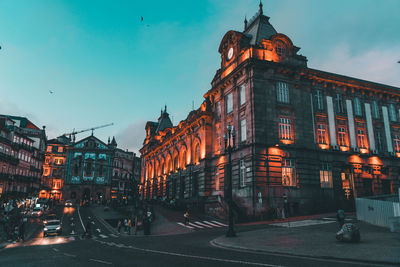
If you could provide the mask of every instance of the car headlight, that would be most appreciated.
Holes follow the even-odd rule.
[[[44,231],[48,231],[48,227],[47,229],[45,226]]]
[[[56,228],[56,230],[60,230],[62,228],[60,226]]]

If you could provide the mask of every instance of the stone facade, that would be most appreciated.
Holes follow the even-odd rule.
[[[277,32],[260,9],[250,22],[245,21],[244,32],[228,31],[220,43],[221,66],[211,83],[212,87],[204,96],[205,100],[199,109],[191,112],[185,120],[173,127],[166,111],[162,112],[158,122],[147,122],[146,127],[146,137],[142,150],[142,193],[145,198],[164,197],[200,207],[205,212],[223,217],[226,211],[224,199],[224,169],[226,158],[224,151],[224,135],[229,124],[236,129],[236,145],[232,155],[232,177],[235,214],[239,219],[273,216],[276,211],[284,207],[284,197],[288,198],[289,214],[303,214],[335,210],[339,205],[351,209],[354,203],[354,197],[395,193],[400,183],[400,121],[399,88],[308,68],[306,57],[298,54],[299,50],[286,35]]]

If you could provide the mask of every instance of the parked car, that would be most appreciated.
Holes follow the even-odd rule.
[[[72,207],[73,205],[71,200],[66,200],[65,203],[65,207]]]
[[[45,237],[49,235],[49,234],[53,234],[60,235],[62,234],[62,228],[61,221],[59,220],[49,220],[45,226],[44,225],[43,232],[43,236]]]
[[[43,214],[43,209],[40,207],[35,207],[31,213],[31,216],[34,217],[41,217]]]
[[[43,220],[43,224],[45,225],[49,222],[47,221],[57,220],[57,216],[54,214],[50,214],[46,216],[45,217]]]

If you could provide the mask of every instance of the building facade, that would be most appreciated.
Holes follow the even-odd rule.
[[[8,115],[0,115],[0,197],[5,198],[11,198],[31,196],[37,196],[39,192],[42,167],[44,160],[44,150],[46,138],[44,129],[41,130],[25,117],[12,116]]]
[[[99,201],[101,202],[124,197],[129,191],[128,187],[124,187],[132,177],[133,156],[133,152],[124,151],[117,148],[117,144],[115,138],[106,144],[92,135],[68,146],[65,168],[63,192],[63,198],[81,201],[87,200]]]
[[[65,136],[61,136],[54,139],[48,140],[45,155],[45,161],[43,166],[42,185],[40,193],[39,198],[53,199],[57,201],[61,201],[62,199],[63,181],[67,150],[70,142],[69,138]]]
[[[205,93],[202,105],[176,126],[171,125],[166,109],[157,122],[147,122],[146,127],[146,137],[142,149],[142,164],[141,191],[146,199],[161,196],[201,207],[207,213],[223,216],[226,212],[224,197],[224,171],[226,160],[224,135],[229,124],[236,130],[235,147],[232,153],[232,179],[235,216],[244,219],[269,216],[284,205],[284,198],[288,197],[290,214],[303,214],[334,210],[340,205],[351,209],[355,197],[395,193],[400,183],[400,88],[309,68],[306,57],[298,54],[299,50],[286,35],[277,32],[263,13],[262,3],[260,9],[250,21],[244,20],[244,32],[232,31],[227,32],[220,43],[221,65],[211,83],[211,89]]]

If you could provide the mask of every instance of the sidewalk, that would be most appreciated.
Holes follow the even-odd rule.
[[[335,235],[338,230],[338,224],[335,222],[307,226],[297,227],[287,227],[266,225],[264,229],[237,233],[237,238],[229,238],[222,236],[211,241],[213,245],[229,249],[236,249],[263,252],[270,252],[285,255],[292,255],[319,258],[325,258],[347,260],[362,262],[400,264],[400,234],[392,233],[387,229],[375,226],[362,222],[357,222],[361,233],[361,243],[344,243],[336,241]]]

